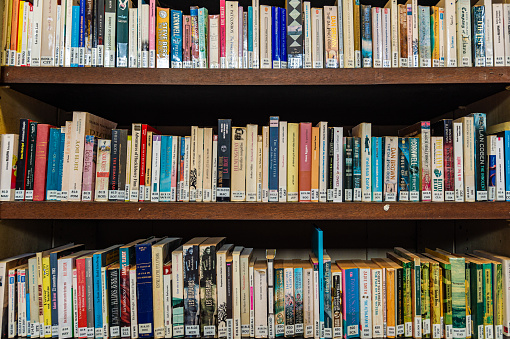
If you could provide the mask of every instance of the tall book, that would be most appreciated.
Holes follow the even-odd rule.
[[[51,126],[47,124],[37,124],[37,136],[36,141],[34,169],[33,196],[33,201],[44,201],[46,197],[46,176],[48,152],[49,131]],[[3,143],[5,138],[4,136],[2,139],[2,149],[7,149],[7,141],[5,147]],[[13,151],[12,147],[18,145],[11,145],[11,151]],[[12,172],[11,175],[12,178]]]
[[[486,115],[483,113],[474,113],[469,116],[473,117],[474,135],[475,173],[476,197],[476,201],[487,201],[487,175],[486,132]]]
[[[398,181],[398,137],[383,137],[384,149],[384,181],[383,179],[384,187],[383,194],[384,201],[397,201]]]
[[[246,149],[246,201],[257,201],[257,146],[258,146],[257,142],[258,125],[248,124],[246,129],[247,133],[246,138],[247,142]]]
[[[173,337],[178,338],[184,337],[185,332],[184,329],[184,289],[183,282],[184,284],[183,275],[183,246],[180,246],[172,252],[172,282],[173,280],[172,289],[172,329]]]
[[[225,244],[220,248],[216,250],[216,273],[217,295],[217,309],[219,312],[217,320],[217,338],[227,338],[227,329],[228,327],[226,311],[227,305],[227,289],[230,287],[227,287],[227,258],[231,253],[234,247],[234,244]],[[266,322],[267,324],[267,317]]]
[[[254,273],[254,287],[255,309],[254,325],[255,327],[255,338],[262,339],[268,337],[267,326],[268,317],[267,316],[267,264],[264,260],[259,260],[255,262]]]
[[[225,201],[230,201],[230,191],[231,179],[230,181],[231,173],[230,163],[231,159],[231,119],[218,119],[218,146],[217,151],[218,151],[217,190],[217,195],[216,199],[218,202]]]
[[[300,123],[299,126],[299,193],[299,201],[303,202],[307,202],[311,201],[311,163],[312,165],[311,153],[312,123]]]
[[[1,137],[1,159],[5,159],[5,160],[0,169],[0,201],[12,201],[15,199],[16,175],[17,168],[16,167],[18,155],[18,146],[19,136],[16,134],[3,134]],[[42,195],[44,200],[45,191]],[[56,131],[60,134],[59,130]]]
[[[372,196],[371,191],[371,123],[362,123],[352,128],[352,135],[361,138],[361,152],[362,190],[362,201],[371,201]]]
[[[246,127],[232,127],[232,165],[231,174],[232,178],[231,189],[231,194],[230,201],[246,201],[246,131]]]
[[[288,135],[288,125],[287,121],[279,121],[278,136],[278,202],[287,202],[287,167],[288,157],[287,153]]]
[[[299,129],[300,125],[296,123],[288,123],[288,127],[287,158],[288,162],[287,163],[287,202],[294,202],[299,201],[299,159],[299,146],[300,138]]]

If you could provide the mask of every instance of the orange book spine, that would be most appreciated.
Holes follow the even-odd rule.
[[[311,163],[312,165],[311,154],[312,127],[311,123],[300,123],[299,152],[299,201],[302,202],[311,202]]]

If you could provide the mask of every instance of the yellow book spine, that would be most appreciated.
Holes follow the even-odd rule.
[[[311,184],[311,202],[319,202],[319,167],[320,145],[320,127],[312,127],[312,149]]]
[[[433,29],[433,37],[432,53],[433,67],[439,67],[440,63],[440,48],[439,43],[440,39],[439,34],[440,22],[439,11],[439,7],[435,6],[431,6],[431,13]]]
[[[51,311],[51,286],[50,263],[50,258],[51,257],[47,256],[42,258],[42,276],[43,280],[42,284],[43,288],[43,310],[44,318],[45,338],[52,338],[51,328],[52,324]]]
[[[299,169],[299,123],[288,123],[288,127],[287,158],[288,162],[287,167],[287,202],[297,202],[299,199],[299,187],[298,183]]]
[[[164,8],[158,7],[157,10],[156,21],[157,19],[157,40],[156,44],[157,56],[157,68],[169,68],[170,62],[169,63],[170,46],[169,35],[170,37],[169,14],[169,8]]]
[[[387,286],[386,287],[387,323],[387,338],[396,338],[396,322],[395,299],[396,290],[395,281],[396,277],[395,276],[395,269],[391,269],[387,268],[386,271],[386,282]],[[312,130],[312,136],[313,132]],[[312,139],[313,140],[313,135]]]
[[[438,264],[430,264],[430,290],[431,312],[432,339],[441,339],[441,316],[442,318],[441,309],[441,289],[440,287],[441,271]]]
[[[16,53],[21,53],[22,51],[22,43],[23,23],[23,19],[24,7],[26,2],[24,1],[20,1],[19,5],[18,22],[18,30],[17,49]]]

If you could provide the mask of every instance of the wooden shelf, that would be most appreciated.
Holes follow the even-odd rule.
[[[0,219],[25,219],[49,220],[54,219],[67,220],[71,219],[78,220],[449,220],[466,219],[503,220],[510,219],[510,204],[505,202],[459,203],[322,203],[180,203],[127,203],[65,202],[1,202],[0,207]]]
[[[0,81],[4,84],[70,84],[127,85],[193,85],[200,86],[219,85],[236,86],[253,85],[272,86],[276,85],[283,86],[358,85],[455,84],[510,84],[510,67],[446,68],[397,68],[325,69],[284,69],[280,70],[266,69],[247,70],[229,69],[148,69],[126,68],[108,68],[14,67],[2,67]]]

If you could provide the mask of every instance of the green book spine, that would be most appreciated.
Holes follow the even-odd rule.
[[[472,338],[472,323],[471,318],[472,314],[471,303],[470,290],[471,282],[470,267],[470,263],[466,262],[465,263],[465,288],[466,310],[466,338]]]
[[[279,268],[275,270],[275,296],[274,301],[275,305],[274,310],[275,314],[276,330],[276,337],[283,337],[285,330],[285,309],[284,304],[285,306],[284,297],[284,268]]]
[[[422,328],[423,338],[431,338],[431,306],[430,283],[430,270],[429,263],[421,263],[421,309],[422,321],[423,323]]]
[[[452,298],[451,269],[451,264],[445,264],[441,263],[440,265],[442,269],[443,279],[442,287],[443,295],[443,319],[445,335],[442,337],[452,338]]]
[[[466,338],[466,312],[465,277],[465,258],[451,258],[450,261],[451,265],[452,291],[452,320],[453,338]]]
[[[432,335],[432,339],[441,338],[441,298],[441,291],[440,293],[442,275],[441,270],[438,263],[433,263],[429,265],[429,281],[430,287],[431,321]]]
[[[481,264],[471,263],[471,268],[470,272],[471,280],[470,278],[471,308],[472,332],[472,337],[477,338],[483,337],[483,307],[484,303],[483,292],[483,267]]]
[[[495,339],[502,339],[503,337],[504,306],[503,295],[503,269],[501,263],[493,263],[493,278],[494,312],[494,321],[495,335]]]
[[[414,305],[412,305],[413,323],[413,333],[414,333],[413,337],[418,338],[422,335],[422,319],[421,314],[422,308],[421,303],[422,305],[421,296],[422,298],[421,287],[422,287],[421,282],[421,265],[416,265],[411,261],[412,267],[411,273],[412,275],[412,292],[415,297],[414,300]]]
[[[483,283],[484,305],[483,319],[484,333],[484,338],[493,338],[493,317],[494,313],[493,304],[492,276],[492,264],[488,263],[483,265]]]

